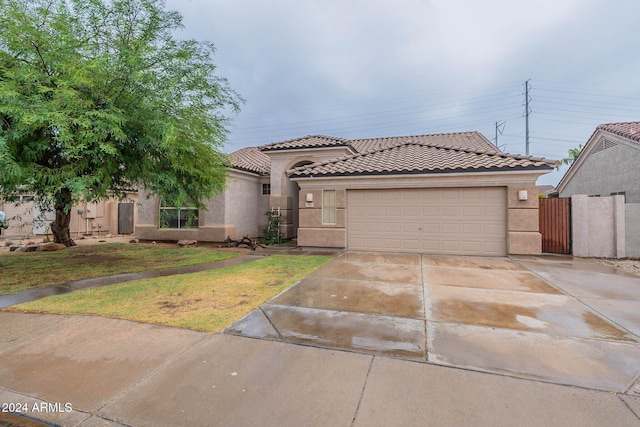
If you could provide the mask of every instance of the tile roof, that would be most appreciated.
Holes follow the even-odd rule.
[[[407,136],[378,138],[360,139],[352,140],[350,145],[358,152],[364,152],[397,145],[408,142],[415,142],[426,143],[458,148],[464,148],[478,150],[501,151],[482,135],[478,132],[473,131],[471,132],[465,132]]]
[[[236,151],[230,154],[231,161],[234,168],[254,173],[265,176],[270,174],[271,166],[270,158],[261,152],[258,147],[248,147]]]
[[[408,141],[395,145],[350,156],[345,156],[321,163],[301,167],[288,171],[289,176],[299,177],[328,176],[375,175],[397,174],[463,172],[479,172],[505,170],[550,169],[557,167],[557,162],[550,160],[529,156],[520,156],[501,152],[494,149],[482,150],[454,147],[448,145],[427,143],[423,141]]]
[[[640,142],[640,122],[626,122],[624,123],[616,123],[602,124],[597,127],[597,129],[601,130],[620,136],[624,137],[637,142]]]
[[[304,137],[268,144],[258,148],[262,151],[275,151],[296,149],[313,148],[336,147],[342,146],[347,147],[349,146],[349,141],[341,138],[332,137],[321,135],[308,135]]]

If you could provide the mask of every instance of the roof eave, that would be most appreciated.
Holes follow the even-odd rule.
[[[348,172],[298,175],[294,173],[288,174],[290,178],[301,179],[308,179],[330,177],[343,177],[388,176],[424,175],[431,175],[457,173],[465,173],[470,174],[484,172],[499,172],[522,171],[550,171],[555,168],[550,165],[532,166],[522,167],[500,167],[484,168],[462,169],[458,168],[454,169],[420,170],[392,171],[368,172]]]

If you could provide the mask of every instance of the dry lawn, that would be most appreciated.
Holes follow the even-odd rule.
[[[37,301],[12,307],[11,311],[69,314],[88,314],[186,328],[196,330],[216,332],[231,324],[312,272],[321,265],[330,260],[331,256],[275,255],[244,264],[204,272],[135,281],[45,298]]]
[[[235,253],[215,251],[207,248],[178,248],[174,245],[168,245],[104,243],[99,245],[81,245],[56,252],[4,253],[0,255],[0,295],[13,293],[28,289],[60,284],[70,281],[127,273],[132,273],[174,267],[206,263],[237,256]]]

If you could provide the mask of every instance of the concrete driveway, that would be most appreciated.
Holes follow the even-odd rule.
[[[564,257],[536,257],[494,258],[346,252],[226,330],[227,334],[391,357],[601,390],[640,395],[640,388],[637,384],[640,373],[640,279],[592,262]]]

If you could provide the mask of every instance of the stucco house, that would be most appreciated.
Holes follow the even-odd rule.
[[[130,234],[134,233],[134,226],[136,219],[135,203],[137,202],[137,192],[127,192],[127,197],[122,200],[113,198],[95,203],[80,202],[72,207],[71,212],[70,229],[71,237],[75,238],[85,235]],[[42,212],[35,201],[36,197],[29,193],[22,193],[7,197],[5,200],[0,200],[0,211],[5,212],[8,221],[9,227],[0,234],[4,238],[29,238],[43,236],[51,234],[50,226],[55,218],[55,212]]]
[[[624,229],[625,252],[627,257],[640,257],[640,122],[627,122],[605,124],[599,125],[589,139],[558,185],[557,190],[560,197],[570,197],[574,195],[583,195],[600,197],[615,195],[622,195],[623,212],[617,212],[624,215],[623,225]]]
[[[206,203],[208,209],[197,211],[188,207],[165,206],[163,201],[140,190],[136,236],[146,240],[167,240],[190,239],[221,243],[226,237],[259,236],[267,223],[266,212],[273,207],[282,213],[282,230],[288,238],[296,237],[299,246],[342,248],[354,250],[416,252],[473,255],[540,254],[542,237],[538,231],[538,201],[535,183],[538,177],[553,170],[557,162],[545,159],[504,153],[478,132],[455,133],[348,140],[334,137],[315,135],[238,150],[230,155],[232,161],[226,191]]]

